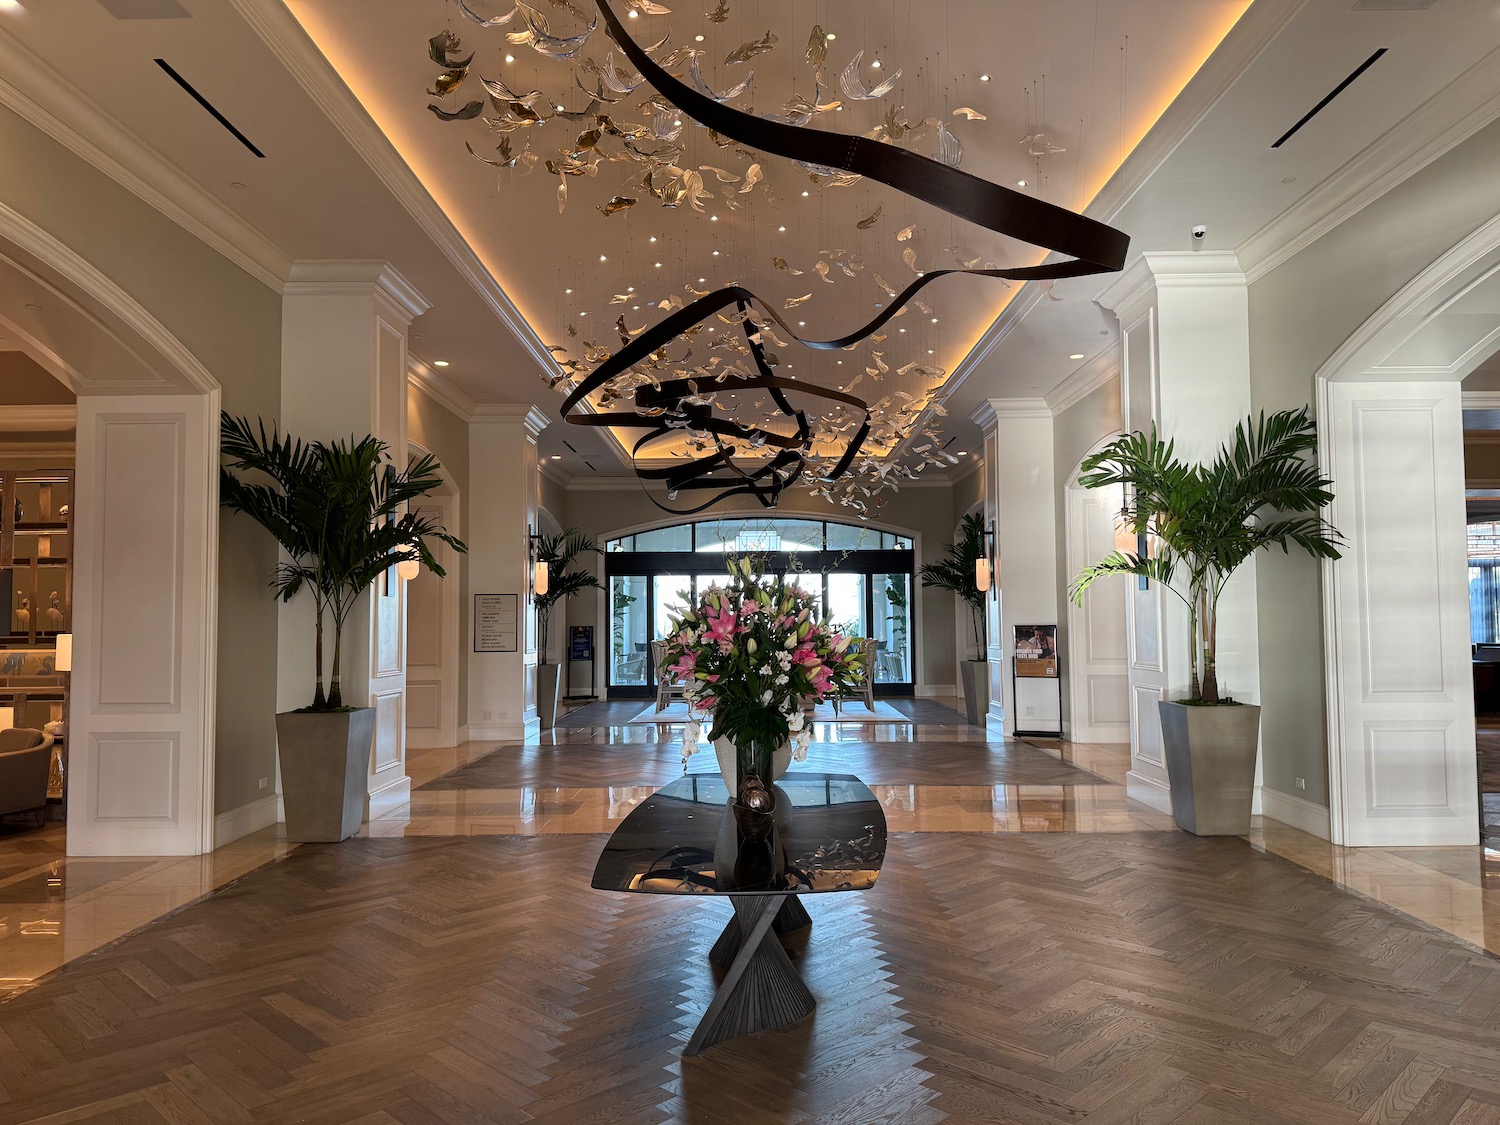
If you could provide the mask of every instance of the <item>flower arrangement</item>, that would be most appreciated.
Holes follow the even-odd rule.
[[[818,611],[812,594],[781,578],[769,578],[749,556],[728,560],[729,585],[713,585],[702,591],[697,603],[673,618],[666,640],[666,670],[685,682],[690,721],[684,736],[684,760],[696,750],[703,720],[711,716],[710,739],[727,738],[735,745],[739,776],[770,780],[771,753],[789,741],[796,761],[805,760],[811,733],[802,710],[806,699],[821,700],[860,683],[862,655]]]

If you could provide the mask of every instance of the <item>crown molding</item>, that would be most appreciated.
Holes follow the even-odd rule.
[[[1052,419],[1053,411],[1044,398],[1015,398],[1011,399],[989,399],[988,404],[997,422],[1002,419]]]
[[[1492,409],[1500,409],[1500,391],[1461,391],[1461,404],[1463,410]]]
[[[76,441],[9,442],[0,448],[0,468],[19,470],[68,467],[72,465],[76,457]]]
[[[230,0],[236,10],[393,195],[500,320],[510,329],[549,380],[559,372],[551,353],[440,206],[281,0]]]
[[[0,103],[85,161],[277,293],[293,261],[289,255],[96,104],[79,93],[76,86],[42,61],[12,36],[0,30]]]
[[[407,366],[407,380],[409,385],[466,423],[473,420],[478,404],[473,398],[421,360],[409,355]]]
[[[76,404],[38,404],[34,405],[6,405],[0,409],[0,431],[46,433],[72,430],[76,428]]]
[[[1115,378],[1120,374],[1121,366],[1120,346],[1115,341],[1084,363],[1043,397],[1054,415],[1060,414]]]
[[[1475,64],[1240,245],[1236,251],[1250,282],[1260,279],[1500,116],[1500,52],[1499,48]]]
[[[282,290],[284,296],[318,296],[341,295],[376,296],[385,298],[409,321],[431,309],[431,303],[389,262],[378,259],[330,259],[326,260],[299,260],[292,264]]]
[[[551,419],[535,406],[528,404],[478,404],[469,419],[471,425],[499,425],[519,423],[524,426],[528,437],[533,439],[551,423]]]
[[[570,487],[573,477],[555,465],[550,459],[538,461],[538,469],[541,475],[552,481],[565,490]]]

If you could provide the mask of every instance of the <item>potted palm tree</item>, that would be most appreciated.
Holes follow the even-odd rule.
[[[962,518],[959,541],[945,545],[946,558],[938,563],[922,565],[918,573],[924,586],[947,590],[958,595],[969,608],[973,638],[977,655],[975,659],[963,661],[960,667],[968,722],[972,725],[985,725],[989,703],[989,683],[987,653],[987,625],[983,592],[977,586],[976,564],[986,557],[984,520],[980,514],[972,513]]]
[[[1159,703],[1174,817],[1179,827],[1199,835],[1241,835],[1249,831],[1258,740],[1259,706],[1242,704],[1221,690],[1216,663],[1218,602],[1233,573],[1257,551],[1279,545],[1285,553],[1294,544],[1318,558],[1338,558],[1341,538],[1319,513],[1332,499],[1331,483],[1307,456],[1316,446],[1315,426],[1306,407],[1244,420],[1211,464],[1188,466],[1176,457],[1172,441],[1163,441],[1156,432],[1126,434],[1082,463],[1079,483],[1086,488],[1126,485],[1121,524],[1148,547],[1136,554],[1117,551],[1078,572],[1069,594],[1078,605],[1094,580],[1125,573],[1158,582],[1184,603],[1188,612],[1190,667],[1188,697]]]
[[[310,706],[276,716],[288,838],[301,842],[337,842],[355,833],[362,819],[374,720],[373,708],[344,706],[340,680],[343,629],[358,600],[394,565],[413,562],[445,577],[427,542],[434,538],[463,553],[465,545],[428,517],[410,510],[410,504],[442,484],[436,459],[425,453],[400,471],[391,463],[385,443],[369,436],[359,440],[305,443],[225,413],[221,421],[221,448],[228,461],[221,471],[221,501],[229,510],[247,515],[271,533],[286,555],[269,580],[276,597],[287,602],[305,589],[313,597],[316,623],[314,681]],[[333,641],[328,691],[323,691],[325,622],[332,625]]]
[[[560,665],[549,663],[549,637],[550,615],[554,606],[588,588],[600,588],[599,580],[591,572],[569,569],[579,556],[589,552],[602,553],[594,538],[570,527],[559,535],[538,535],[535,554],[537,562],[546,564],[548,576],[546,590],[535,595],[538,636],[537,703],[540,726],[548,730],[555,725],[559,695]]]

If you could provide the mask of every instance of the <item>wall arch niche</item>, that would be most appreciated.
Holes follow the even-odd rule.
[[[1351,336],[1317,373],[1320,463],[1335,485],[1329,517],[1347,539],[1342,559],[1322,564],[1331,840],[1348,846],[1474,844],[1479,837],[1465,524],[1462,382],[1500,348],[1500,220],[1499,216],[1464,239],[1412,280]]]
[[[71,855],[193,855],[213,850],[215,823],[213,802],[218,530],[217,449],[219,386],[193,355],[148,312],[87,261],[19,214],[0,205],[0,333],[76,394],[76,490],[73,502],[74,566],[71,623],[74,640],[68,731],[67,848]]]
[[[835,621],[856,634],[877,638],[876,690],[879,695],[913,695],[920,684],[921,591],[915,576],[920,543],[914,531],[882,523],[853,523],[827,519],[819,514],[788,510],[769,513],[705,513],[696,517],[659,520],[612,530],[597,537],[604,550],[601,579],[604,589],[597,616],[598,655],[603,661],[605,690],[609,698],[647,698],[655,692],[655,671],[649,658],[649,642],[663,635],[672,605],[725,577],[724,556],[749,553],[763,558],[769,571],[792,575],[827,606]]]

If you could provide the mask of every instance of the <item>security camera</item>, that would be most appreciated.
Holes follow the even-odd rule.
[[[1192,238],[1196,241],[1202,241],[1206,236],[1206,225],[1196,225],[1191,230]]]

